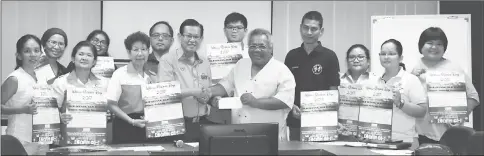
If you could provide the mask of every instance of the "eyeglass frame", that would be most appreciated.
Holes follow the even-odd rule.
[[[60,47],[65,47],[65,43],[63,42],[60,42],[51,40],[47,40],[48,43],[55,47],[56,45]],[[60,44],[62,43],[62,45]]]
[[[247,29],[243,26],[239,27],[235,27],[229,26],[230,27],[225,27],[225,29],[233,31],[237,31],[238,32],[242,30]]]
[[[261,50],[266,50],[270,47],[269,46],[263,45],[249,45],[248,48],[254,50],[258,49]]]
[[[182,35],[185,39],[190,40],[191,39],[195,40],[199,40],[203,38],[202,36],[197,36],[186,34],[181,34],[181,37]],[[198,38],[195,38],[196,37]]]
[[[355,60],[362,61],[367,59],[367,57],[363,55],[359,55],[354,57],[349,56],[348,59],[348,61],[354,62]]]
[[[388,56],[396,56],[400,54],[396,53],[384,53],[384,54],[380,52],[380,53],[377,54],[381,57]]]
[[[103,46],[107,46],[108,45],[106,41],[107,40],[100,41],[96,39],[91,39],[90,42],[91,42],[95,45],[99,45],[98,44]]]

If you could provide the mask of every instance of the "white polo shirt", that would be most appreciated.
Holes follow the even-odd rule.
[[[286,65],[272,58],[252,79],[251,72],[252,63],[250,59],[241,59],[226,77],[219,82],[229,94],[234,90],[234,97],[239,97],[245,93],[251,93],[256,98],[264,98],[273,97],[278,99],[285,103],[288,107],[288,108],[276,110],[265,110],[244,105],[241,109],[232,109],[232,124],[245,123],[279,123],[279,140],[287,140],[287,132],[286,119],[293,106],[294,101],[295,87],[296,85],[294,77]]]
[[[355,84],[361,84],[370,82],[374,82],[378,81],[379,78],[375,73],[367,71],[361,74],[359,78],[355,81],[355,79],[354,81],[349,71],[348,71],[344,73],[340,73],[340,83]]]
[[[75,71],[73,71],[69,73],[61,76],[56,79],[52,85],[53,90],[57,100],[58,107],[61,108],[63,104],[65,96],[65,91],[69,88],[101,88],[105,93],[107,88],[108,83],[108,79],[101,76],[96,76],[92,73],[90,73],[88,80],[85,84],[80,81],[77,76]]]
[[[402,99],[404,99],[404,105],[410,105],[427,104],[427,97],[425,93],[424,89],[419,80],[416,76],[411,74],[400,68],[400,70],[396,76],[390,79],[385,83],[382,79],[378,80],[382,83],[390,85],[399,89]],[[394,105],[393,107],[392,130],[392,140],[402,140],[405,142],[413,142],[414,138],[418,137],[416,130],[416,118],[409,115],[404,112],[399,108]]]

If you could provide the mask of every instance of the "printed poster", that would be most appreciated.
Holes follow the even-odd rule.
[[[213,80],[217,80],[221,79],[227,75],[236,64],[239,60],[243,58],[243,56],[241,53],[241,45],[238,43],[225,43],[221,44],[208,44],[207,47],[207,54],[210,65]]]
[[[343,136],[357,136],[358,131],[358,127],[359,117],[360,106],[363,101],[363,85],[359,84],[354,84],[342,83],[339,87],[339,91],[340,105],[338,110],[338,114],[339,134]]]
[[[92,73],[98,76],[102,76],[106,78],[111,78],[114,71],[115,71],[114,58],[112,57],[108,57],[98,56],[97,59],[95,66],[91,69]]]
[[[68,88],[66,96],[67,97],[66,106],[66,113],[71,115],[72,119],[66,126],[66,130],[64,140],[68,145],[99,145],[106,144],[107,119],[106,115],[107,109],[107,100],[104,95],[104,90],[101,88]]]
[[[181,100],[181,93],[180,84],[176,81],[172,81],[170,82],[165,82],[149,84],[145,85],[142,89],[142,97],[145,104],[144,112],[145,118],[148,122],[146,125],[146,138],[156,138],[184,134],[186,130],[185,127],[183,112]]]
[[[301,92],[301,141],[333,141],[338,139],[338,135],[337,131],[338,125],[338,90],[328,90],[326,91],[305,91]]]
[[[383,84],[365,84],[363,87],[363,94],[364,92],[363,100],[360,107],[358,129],[358,137],[369,141],[375,143],[383,143],[391,140],[392,121],[393,113],[393,92],[390,86]]]
[[[37,114],[32,116],[33,120],[32,131],[32,142],[37,142],[41,144],[50,144],[59,143],[60,135],[60,122],[59,111],[56,98],[54,97],[53,90],[50,85],[44,84],[38,84],[34,86],[33,85],[34,95],[31,102],[37,106]]]
[[[426,78],[429,103],[429,114],[431,117],[431,123],[457,123],[464,122],[468,120],[467,111],[467,99],[466,90],[465,77],[462,73],[455,71],[428,71]]]

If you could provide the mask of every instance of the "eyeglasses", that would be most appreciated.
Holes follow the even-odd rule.
[[[356,61],[354,60],[362,61],[366,59],[366,56],[362,55],[357,55],[359,56],[349,56],[348,59],[350,61]]]
[[[95,45],[99,44],[105,46],[107,45],[107,42],[105,40],[101,41],[98,40],[98,39],[94,39],[90,41]]]
[[[65,45],[65,43],[63,42],[59,42],[50,40],[46,41],[51,45],[53,46],[58,45],[60,47],[64,47]]]
[[[150,38],[151,37],[153,39],[159,39],[161,36],[161,39],[170,39],[172,36],[168,34],[164,33],[162,34],[154,33],[156,34],[151,34]]]
[[[225,27],[226,29],[234,31],[239,31],[244,29],[246,28],[242,26],[232,27],[234,26],[232,26]]]
[[[399,54],[396,53],[379,53],[379,56],[395,56]]]
[[[192,35],[188,35],[182,34],[182,36],[184,36],[187,40],[191,39],[198,40],[202,37],[200,36]]]
[[[250,44],[249,49],[254,50],[256,49],[265,50],[267,49],[267,46],[263,45],[251,45]]]

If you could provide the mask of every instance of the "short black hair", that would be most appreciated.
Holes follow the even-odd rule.
[[[155,22],[157,23],[153,24],[149,31],[149,33],[150,37],[155,26],[159,25],[160,24],[164,24],[168,26],[169,30],[171,36],[173,36],[173,29],[169,23],[165,21],[158,21],[160,22]]]
[[[128,50],[132,50],[132,46],[134,43],[139,41],[146,45],[148,47],[150,47],[150,40],[149,36],[144,33],[140,31],[133,33],[128,36],[124,41],[125,47]]]
[[[305,14],[304,15],[301,21],[301,24],[303,24],[305,19],[311,20],[315,20],[319,22],[320,29],[321,27],[322,29],[323,22],[323,18],[320,12],[316,11],[310,11]]]
[[[426,29],[421,33],[418,44],[420,54],[421,52],[422,54],[421,50],[423,46],[427,41],[432,40],[440,40],[443,42],[444,46],[444,51],[446,51],[448,43],[448,40],[446,35],[442,29],[438,27],[430,27]]]
[[[19,39],[16,44],[16,52],[18,55],[22,54],[22,49],[24,48],[25,44],[26,43],[30,40],[34,40],[38,45],[39,43],[39,47],[41,47],[41,40],[36,36],[31,34],[27,34],[19,38]],[[16,65],[15,69],[17,69],[22,66],[22,60],[19,60],[17,57],[16,59]]]
[[[51,37],[56,34],[60,34],[59,35],[63,36],[64,40],[64,44],[65,46],[63,47],[67,47],[68,43],[68,39],[66,34],[62,29],[58,28],[49,28],[51,29],[46,30],[42,36],[41,38],[41,42],[43,47],[46,47],[46,44],[47,42],[50,38]]]
[[[224,27],[227,27],[228,24],[233,23],[240,21],[244,26],[246,28],[248,27],[248,23],[246,17],[244,15],[237,12],[233,12],[226,16],[226,17],[224,21]]]
[[[71,55],[71,57],[75,57],[75,56],[79,50],[80,48],[85,47],[89,47],[93,53],[94,59],[94,60],[98,60],[97,59],[98,56],[96,47],[88,41],[80,41],[73,49]]]
[[[199,22],[194,19],[186,19],[185,22],[184,20],[180,26],[180,29],[179,30],[180,34],[183,34],[184,30],[184,27],[187,26],[196,26],[200,27],[201,31],[200,36],[203,37],[203,31],[204,33],[203,25],[199,23]]]
[[[353,49],[360,48],[364,51],[365,54],[367,59],[370,60],[370,53],[368,48],[361,44],[355,44],[351,46],[348,50],[346,54],[346,59],[348,59],[349,54]]]

